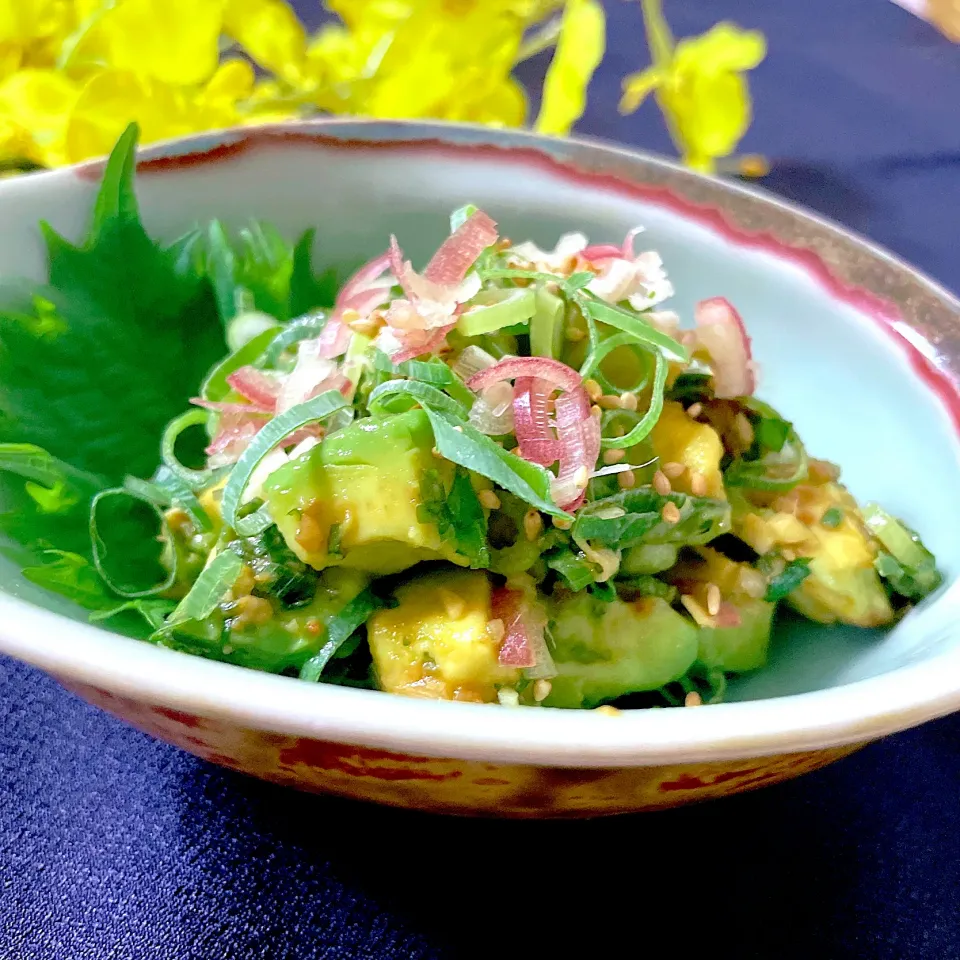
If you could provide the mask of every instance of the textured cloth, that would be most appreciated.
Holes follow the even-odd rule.
[[[443,819],[298,794],[218,769],[136,732],[63,692],[52,680],[29,668],[0,658],[0,960],[250,960],[254,958],[391,958],[645,956],[648,935],[673,933],[675,947],[661,955],[818,960],[957,960],[960,956],[960,716],[882,741],[821,772],[760,792],[671,812],[580,823],[505,823]],[[766,187],[820,210],[881,242],[956,290],[960,287],[955,221],[960,207],[960,51],[901,8],[871,0],[766,0],[676,0],[666,5],[677,34],[699,32],[723,16],[767,31],[771,54],[753,76],[757,120],[744,147],[779,159]],[[596,83],[581,131],[665,151],[669,146],[652,105],[629,119],[615,115],[620,77],[645,62],[637,5],[611,0],[611,53]],[[592,945],[588,953],[573,948],[580,935]],[[546,895],[552,906],[530,909]]]

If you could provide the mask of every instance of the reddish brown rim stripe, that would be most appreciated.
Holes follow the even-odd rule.
[[[315,131],[280,131],[269,127],[244,130],[238,139],[185,153],[149,158],[138,162],[138,171],[146,174],[171,172],[226,161],[267,146],[317,146],[328,149],[422,153],[460,159],[493,157],[500,161],[534,167],[567,180],[657,205],[705,226],[739,246],[760,250],[796,264],[814,278],[830,295],[876,321],[904,353],[912,369],[939,398],[960,434],[960,384],[894,327],[897,322],[907,323],[898,305],[864,288],[849,284],[837,276],[814,250],[789,244],[767,231],[750,231],[732,222],[721,208],[686,199],[665,186],[640,183],[609,174],[584,169],[567,160],[560,160],[535,147],[484,143],[457,143],[437,137],[409,139],[372,140],[333,135]],[[96,162],[77,167],[76,174],[83,179],[100,179],[104,163]]]

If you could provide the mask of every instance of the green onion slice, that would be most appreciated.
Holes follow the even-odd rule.
[[[162,508],[174,504],[182,508],[190,517],[194,525],[199,531],[208,532],[212,530],[212,522],[194,492],[185,482],[163,464],[157,471],[152,482],[129,476],[124,480],[124,488],[137,496],[150,500]]]
[[[391,380],[378,386],[371,392],[368,402],[368,408],[372,414],[381,414],[393,412],[388,398],[404,397],[424,407],[441,411],[461,421],[466,420],[467,412],[462,405],[437,388],[426,383],[410,380]]]
[[[331,390],[296,406],[270,421],[255,436],[231,472],[223,491],[221,509],[226,524],[242,537],[254,536],[274,523],[265,507],[241,519],[238,513],[243,494],[252,474],[263,458],[289,435],[309,424],[323,420],[349,404],[339,392]]]
[[[89,526],[95,568],[110,589],[126,600],[153,596],[168,590],[175,581],[177,572],[175,558],[173,569],[166,572],[160,562],[157,547],[158,533],[162,539],[169,540],[170,532],[163,512],[152,500],[122,488],[112,488],[98,492],[91,502]]]
[[[474,301],[475,305],[460,315],[457,322],[457,330],[465,336],[472,337],[496,331],[506,327],[527,323],[537,310],[537,299],[535,290],[531,288],[515,288],[490,291],[482,291]]]
[[[165,428],[161,443],[161,458],[169,470],[194,490],[201,489],[209,485],[214,475],[210,469],[197,470],[186,467],[178,459],[175,452],[177,442],[182,433],[194,426],[206,426],[209,420],[209,413],[202,409],[192,409],[171,421]]]
[[[179,624],[189,621],[204,621],[211,615],[237,580],[243,567],[243,561],[237,553],[230,549],[226,549],[215,555],[200,574],[188,593],[181,601],[157,633],[163,635]]]
[[[221,401],[231,392],[226,378],[241,368],[252,364],[259,360],[277,337],[278,326],[274,326],[262,332],[218,363],[208,374],[201,388],[201,398],[210,401]]]
[[[325,642],[318,652],[308,659],[300,669],[299,678],[309,682],[318,682],[324,669],[337,652],[382,604],[368,587],[346,604],[327,626]]]
[[[657,329],[640,315],[606,303],[580,292],[576,299],[585,317],[617,328],[633,335],[639,341],[662,353],[669,360],[687,363],[690,359],[688,351],[677,341]]]
[[[320,335],[327,322],[327,315],[319,310],[292,320],[273,336],[264,353],[264,361],[267,366],[275,366],[285,351],[300,341],[314,338]]]
[[[664,392],[668,371],[668,364],[662,353],[656,352],[655,357],[654,378],[649,408],[632,429],[621,437],[602,437],[600,446],[605,449],[612,448],[627,448],[633,446],[646,438],[655,426],[663,410],[664,398]]]
[[[779,452],[770,452],[756,460],[735,459],[727,468],[724,474],[724,482],[729,485],[770,492],[787,492],[808,478],[808,457],[804,446],[791,427],[786,441]]]
[[[579,372],[585,379],[589,377],[595,380],[605,392],[617,394],[624,392],[639,392],[647,384],[648,378],[646,370],[648,358],[651,358],[651,351],[637,340],[633,334],[621,332],[600,341],[590,353]],[[644,363],[645,371],[643,378],[633,385],[625,385],[619,386],[612,384],[604,374],[602,368],[603,361],[615,350],[622,347],[631,348]]]

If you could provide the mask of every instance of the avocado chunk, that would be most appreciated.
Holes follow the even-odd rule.
[[[674,610],[661,598],[648,596],[629,603],[618,599],[607,601],[596,598],[587,593],[581,593],[554,603],[549,628],[554,644],[553,654],[558,674],[551,680],[551,691],[543,705],[566,708],[591,707],[626,694],[656,689],[683,676],[696,659],[698,652],[698,629],[691,621]]]
[[[891,623],[894,615],[889,599],[874,565],[878,555],[877,546],[868,532],[855,499],[840,483],[830,481],[822,483],[803,483],[767,506],[756,506],[742,496],[732,496],[734,532],[760,555],[775,554],[788,549],[796,557],[809,559],[810,574],[787,598],[787,603],[807,618],[822,623],[840,622],[863,627],[876,627]]]
[[[699,632],[698,660],[707,667],[719,669],[727,673],[742,673],[757,669],[765,665],[771,636],[772,622],[775,605],[761,600],[741,597],[728,602],[739,617],[740,625],[725,627],[702,627]]]
[[[734,561],[711,547],[702,546],[688,552],[681,561],[664,576],[687,597],[696,602],[707,617],[700,625],[698,661],[708,668],[733,673],[746,672],[765,665],[770,640],[775,603],[764,601],[765,579],[751,564]],[[713,585],[719,590],[721,601],[717,616],[709,617],[709,591]]]
[[[521,676],[518,669],[499,665],[500,635],[488,628],[491,618],[491,589],[487,574],[479,571],[448,570],[424,575],[395,590],[396,608],[379,610],[368,620],[368,639],[378,684],[384,691],[417,697],[478,702],[496,702],[498,688],[515,685]]]
[[[322,443],[274,472],[264,486],[264,497],[270,512],[292,552],[317,570],[340,565],[379,575],[397,573],[423,560],[443,559],[465,566],[469,560],[458,553],[453,542],[441,536],[434,522],[424,521],[425,489],[432,487],[448,494],[455,478],[453,465],[432,455],[434,441],[428,418],[422,410],[418,409],[384,418],[370,418],[359,421],[325,438]]]
[[[315,593],[310,601],[292,610],[286,609],[274,598],[245,595],[225,602],[203,623],[189,622],[178,626],[168,646],[250,668],[273,673],[298,671],[308,659],[318,652],[325,641],[326,627],[367,585],[369,579],[357,570],[335,568],[323,572],[317,580]]]

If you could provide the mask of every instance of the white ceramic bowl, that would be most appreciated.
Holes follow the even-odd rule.
[[[887,254],[831,225],[752,190],[695,175],[667,162],[615,147],[459,126],[338,121],[229,132],[147,150],[137,186],[147,227],[155,236],[171,239],[199,219],[265,217],[290,235],[316,225],[321,259],[349,266],[382,249],[393,231],[417,262],[439,243],[450,209],[471,200],[490,212],[509,236],[552,244],[559,232],[576,228],[599,240],[613,240],[638,223],[646,224],[645,242],[662,253],[678,291],[675,307],[688,316],[695,299],[721,294],[739,305],[763,370],[760,394],[785,411],[815,454],[838,461],[855,495],[879,500],[922,532],[946,572],[947,586],[888,635],[810,626],[776,642],[770,667],[733,685],[730,702],[701,709],[640,711],[613,717],[591,712],[507,709],[417,700],[303,682],[194,658],[121,637],[81,622],[84,614],[24,582],[14,566],[0,559],[0,650],[46,669],[80,695],[138,726],[214,762],[295,786],[433,810],[520,816],[588,815],[654,808],[767,784],[823,765],[873,739],[960,708],[960,527],[955,506],[960,480],[960,303]],[[0,182],[0,275],[43,276],[40,219],[76,239],[86,228],[100,167],[95,164]]]

